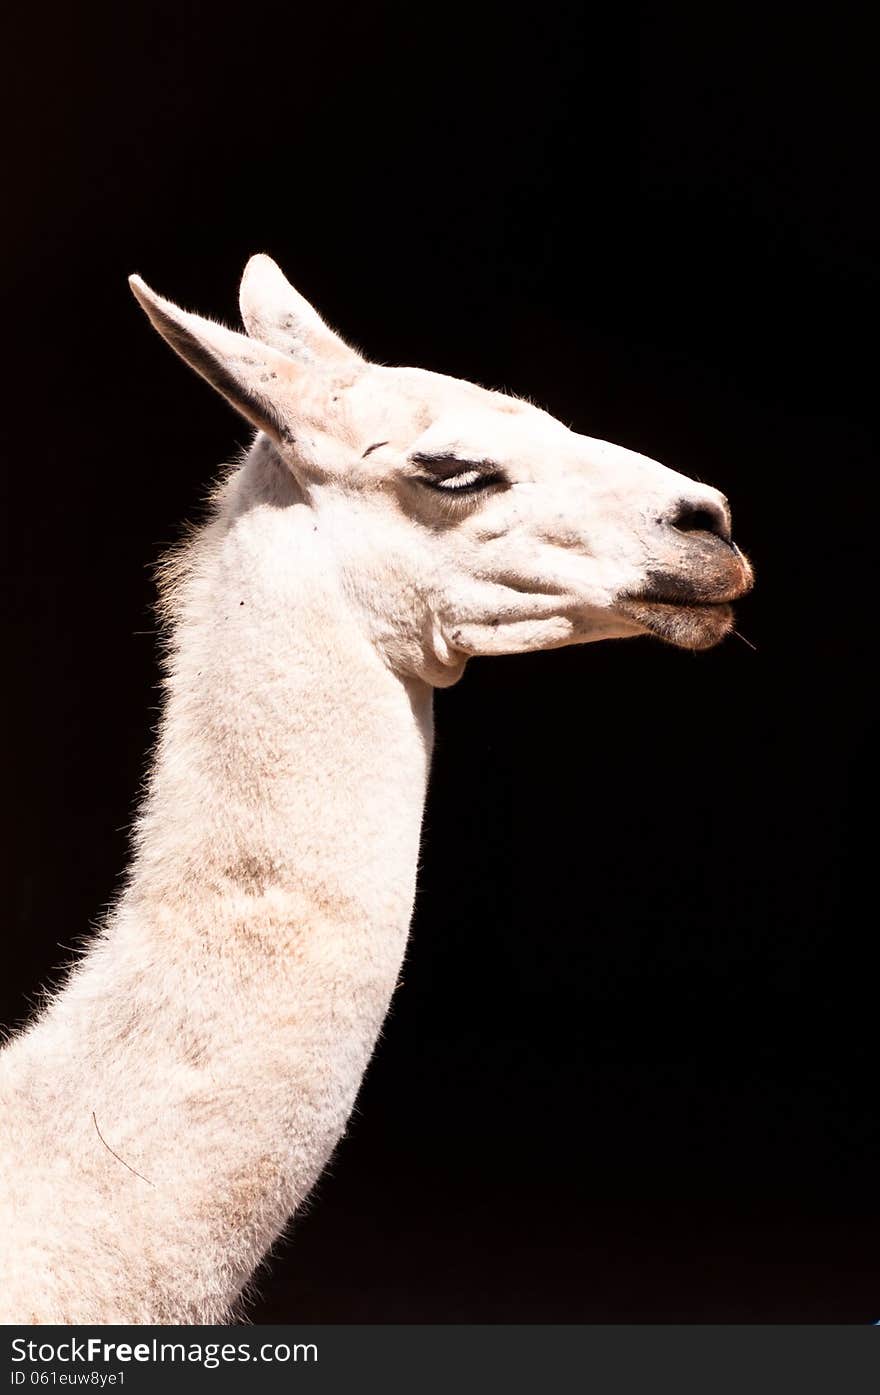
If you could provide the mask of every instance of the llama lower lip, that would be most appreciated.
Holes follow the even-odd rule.
[[[733,613],[731,605],[725,602],[666,600],[652,598],[630,597],[618,601],[618,607],[624,615],[635,621],[647,632],[678,647],[697,649],[709,648],[718,643],[732,629]]]

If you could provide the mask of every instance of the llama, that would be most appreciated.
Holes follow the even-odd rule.
[[[577,434],[528,402],[428,371],[372,365],[331,330],[266,256],[250,260],[240,290],[245,335],[181,310],[132,276],[132,292],[161,336],[257,429],[252,448],[216,489],[208,522],[163,565],[160,608],[167,627],[164,712],[124,890],[90,947],[40,1014],[1,1052],[0,1321],[34,1323],[215,1323],[235,1318],[251,1276],[308,1193],[343,1133],[399,975],[409,928],[432,738],[432,689],[456,683],[469,659],[649,633],[687,649],[709,648],[730,631],[733,602],[751,586],[750,565],[731,540],[728,508],[721,494],[632,451]]]

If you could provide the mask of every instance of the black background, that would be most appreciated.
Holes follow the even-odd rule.
[[[877,1071],[871,1055],[878,963],[873,905],[873,783],[868,767],[875,587],[874,330],[877,318],[874,49],[843,10],[657,6],[630,11],[545,3],[524,17],[489,7],[243,5],[232,15],[181,3],[38,10],[7,20],[5,71],[4,486],[6,917],[2,1019],[11,1025],[115,891],[158,702],[150,565],[198,507],[217,464],[247,441],[247,429],[151,335],[124,282],[133,269],[182,304],[234,322],[238,274],[251,251],[267,250],[338,328],[378,361],[416,364],[528,395],[580,430],[642,451],[725,490],[759,582],[737,621],[744,636],[698,657],[645,640],[476,663],[437,703],[438,738],[415,923],[404,979],[347,1138],[261,1287],[256,1321],[866,1321],[880,1317]]]

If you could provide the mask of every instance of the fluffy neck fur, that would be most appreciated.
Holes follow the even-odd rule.
[[[0,1320],[56,1322],[210,1322],[225,1319],[266,1251],[309,1190],[343,1131],[397,980],[410,919],[431,739],[430,688],[392,672],[346,592],[314,516],[263,442],[220,491],[214,517],[168,570],[166,606],[172,615],[165,711],[127,886],[102,933],[42,1016],[0,1055],[0,1101],[10,1172],[0,1180],[0,1229],[7,1252],[0,1287]]]

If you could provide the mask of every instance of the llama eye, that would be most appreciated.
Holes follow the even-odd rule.
[[[439,493],[450,495],[472,494],[485,491],[494,486],[506,483],[505,475],[490,461],[464,461],[451,456],[441,457],[415,456],[412,460],[422,468],[416,478],[417,482]]]
[[[425,477],[420,481],[436,491],[449,494],[473,493],[485,490],[492,486],[503,482],[502,477],[499,472],[488,473],[477,470],[473,470],[441,480]]]

